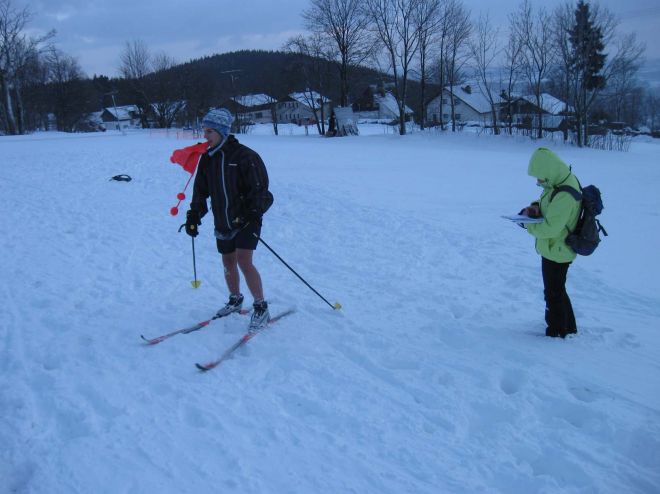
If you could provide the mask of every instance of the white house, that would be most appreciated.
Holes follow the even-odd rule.
[[[278,100],[266,94],[260,93],[258,94],[250,94],[231,98],[231,102],[228,106],[242,121],[256,123],[272,123],[272,105]]]
[[[104,108],[101,113],[101,118],[106,128],[118,130],[130,127],[134,127],[140,125],[140,115],[138,107],[135,105],[124,105],[126,106],[110,107]]]
[[[447,122],[451,121],[451,97],[453,92],[456,121],[463,122],[475,121],[484,124],[488,124],[492,123],[492,112],[491,105],[486,95],[482,93],[479,86],[465,85],[463,86],[455,86],[443,88],[442,93],[428,103],[426,111],[427,121],[434,123]],[[502,100],[499,95],[493,94],[494,103],[497,110]]]
[[[331,100],[315,91],[307,90],[303,92],[291,93],[286,97],[279,100],[276,106],[277,117],[279,123],[287,123],[310,124],[321,118],[327,119],[330,115],[330,106]]]
[[[390,120],[399,119],[399,108],[397,100],[392,93],[387,92],[383,95],[377,94],[374,95],[374,101],[378,108],[378,115],[379,119],[386,119]],[[406,118],[411,118],[413,114],[413,110],[406,105],[404,110],[405,112]]]
[[[370,84],[355,101],[352,106],[354,113],[359,118],[368,119],[399,120],[399,110],[397,101],[391,91],[394,86],[393,83]],[[414,111],[406,105],[405,109],[406,119],[412,117]]]

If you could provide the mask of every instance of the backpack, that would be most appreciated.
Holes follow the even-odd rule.
[[[596,186],[592,185],[581,188],[581,192],[569,186],[564,185],[555,188],[551,195],[550,202],[558,192],[568,192],[577,201],[582,201],[580,214],[575,229],[566,237],[565,242],[576,254],[586,256],[591,255],[595,250],[601,240],[599,234],[602,230],[603,236],[608,236],[607,232],[602,226],[596,217],[603,211],[603,205],[600,191]]]

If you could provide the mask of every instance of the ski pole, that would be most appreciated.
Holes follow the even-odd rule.
[[[193,260],[194,280],[190,284],[194,287],[192,288],[197,288],[201,285],[201,281],[197,280],[196,267],[195,245],[195,241],[194,237],[191,237],[192,243],[192,256]]]
[[[274,251],[256,232],[252,234],[257,238],[259,242],[263,243],[266,248],[270,251],[291,271],[309,288],[318,296],[325,302],[334,310],[338,310],[342,308],[341,303],[337,302],[333,305],[316,290],[305,280]]]
[[[196,264],[195,247],[194,237],[191,237],[192,243],[192,256],[193,262],[194,280],[190,282],[193,288],[198,288],[201,284],[201,280],[197,280],[196,268]],[[182,224],[178,230],[178,232],[182,232],[181,231],[185,226],[185,224]]]

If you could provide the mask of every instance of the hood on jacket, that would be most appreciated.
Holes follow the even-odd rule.
[[[222,148],[226,150],[230,147],[235,145],[240,142],[235,138],[233,134],[230,134],[222,139],[220,143],[214,148],[209,148],[207,152],[209,156],[213,156],[216,152]]]
[[[528,167],[528,175],[539,179],[547,181],[543,186],[554,187],[563,182],[571,173],[569,166],[564,163],[557,155],[547,148],[538,148],[531,156]]]

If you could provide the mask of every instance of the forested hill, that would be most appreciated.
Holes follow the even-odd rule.
[[[337,63],[292,53],[272,51],[245,50],[204,57],[149,74],[141,79],[110,78],[96,75],[89,79],[76,78],[65,83],[38,84],[26,88],[25,109],[27,128],[42,128],[51,113],[56,116],[59,130],[75,129],[87,115],[113,105],[112,94],[117,105],[137,105],[144,110],[153,104],[185,101],[184,109],[177,118],[180,122],[192,122],[212,107],[220,105],[233,96],[261,93],[280,99],[290,93],[310,88],[330,98],[336,106],[340,101],[339,67]],[[366,67],[353,67],[349,73],[349,101],[355,102],[369,85],[392,81],[390,76]],[[418,113],[421,106],[419,84],[409,80],[407,105]],[[426,94],[428,98],[434,90],[430,88]]]
[[[195,112],[221,103],[231,96],[256,93],[265,93],[278,99],[290,93],[310,87],[322,93],[337,103],[340,97],[338,64],[323,62],[311,57],[278,51],[244,50],[195,59],[162,72],[149,75],[138,85],[133,81],[103,78],[94,78],[98,93],[108,93],[114,85],[119,91],[117,104],[133,104],[142,96],[135,86],[139,86],[149,99],[187,100],[189,111]],[[390,80],[389,76],[365,67],[354,67],[350,74],[350,101],[356,100],[368,85]],[[410,86],[409,106],[417,108],[418,84],[412,82]]]

